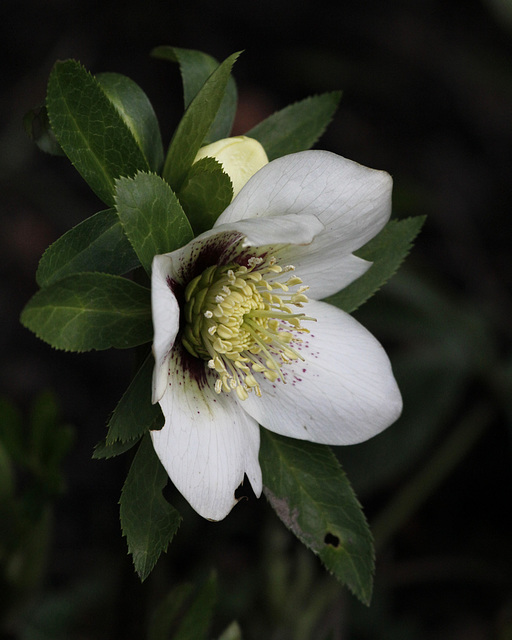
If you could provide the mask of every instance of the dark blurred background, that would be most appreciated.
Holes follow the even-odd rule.
[[[144,639],[152,609],[172,586],[186,580],[200,581],[215,567],[221,589],[211,637],[236,617],[246,640],[403,640],[508,640],[512,638],[511,467],[512,314],[510,252],[512,221],[512,3],[508,0],[342,0],[338,3],[280,0],[251,2],[189,0],[185,3],[88,0],[2,0],[0,11],[0,196],[1,420],[20,429],[29,443],[44,413],[51,433],[72,435],[48,489],[38,503],[33,539],[16,544],[11,515],[0,528],[9,542],[0,547],[0,587],[1,639]],[[182,529],[150,579],[142,587],[135,576],[119,529],[117,500],[130,462],[127,456],[107,462],[90,460],[93,447],[105,434],[105,421],[130,380],[131,355],[120,351],[72,355],[54,351],[19,325],[19,312],[36,289],[34,273],[43,250],[62,233],[103,207],[65,158],[47,156],[36,148],[22,129],[23,114],[44,101],[47,79],[55,60],[73,57],[93,72],[114,71],[128,75],[142,87],[154,105],[166,145],[183,109],[179,70],[148,55],[154,46],[165,44],[203,50],[220,59],[244,48],[234,72],[240,91],[235,133],[243,133],[277,109],[313,93],[343,89],[341,108],[319,146],[394,175],[394,216],[428,215],[427,223],[404,269],[356,315],[387,346],[404,395],[405,413],[396,425],[369,443],[338,452],[372,523],[378,549],[374,601],[369,610],[356,602],[282,526],[264,500],[242,502],[224,523],[213,525],[201,520],[171,489],[169,496],[185,515]],[[39,472],[21,456],[5,466],[15,479],[15,490],[23,497]]]

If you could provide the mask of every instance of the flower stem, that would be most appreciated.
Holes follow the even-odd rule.
[[[372,524],[372,530],[377,550],[385,546],[396,531],[398,531],[433,493],[472,448],[488,426],[493,415],[490,403],[482,401],[476,406],[457,425],[420,471],[396,494]]]

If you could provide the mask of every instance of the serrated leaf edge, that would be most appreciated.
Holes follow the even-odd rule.
[[[119,118],[120,122],[127,132],[139,150],[149,170],[149,164],[145,155],[132,131],[121,116],[119,110],[109,97],[95,76],[83,65],[77,60],[71,58],[64,61],[57,61],[52,70],[48,82],[48,88],[52,80],[56,81],[55,72],[58,66],[68,62],[72,62],[89,76],[96,86],[104,95],[110,106]],[[76,164],[68,155],[62,146],[62,143],[58,134],[56,133],[50,112],[48,92],[47,93],[45,104],[51,128],[57,141],[63,150],[66,156],[77,171],[81,175]],[[99,166],[100,171],[108,178],[108,181],[111,185],[111,195],[113,196],[115,185],[110,178],[103,170],[94,153],[91,153],[95,163]],[[78,130],[85,143],[87,139],[82,135],[82,130],[77,126],[76,130]],[[74,116],[68,108],[69,115],[75,120]],[[104,201],[111,208],[112,202]],[[86,147],[90,149],[87,143]]]

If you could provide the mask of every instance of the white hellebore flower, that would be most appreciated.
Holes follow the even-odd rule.
[[[246,474],[257,497],[262,492],[262,475],[258,460],[260,438],[258,425],[282,435],[332,445],[349,445],[369,439],[398,419],[403,403],[386,354],[375,338],[350,315],[320,300],[339,291],[364,273],[371,264],[351,254],[382,230],[390,215],[392,180],[387,173],[369,169],[327,151],[304,151],[272,161],[252,176],[212,228],[173,253],[155,256],[152,267],[152,298],[154,333],[153,403],[159,402],[166,420],[163,429],[151,432],[155,451],[174,484],[197,512],[210,520],[222,520],[236,503],[235,492]]]

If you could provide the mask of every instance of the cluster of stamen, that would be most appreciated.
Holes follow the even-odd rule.
[[[300,325],[302,320],[315,320],[302,313],[293,313],[291,306],[302,308],[308,299],[304,292],[309,288],[302,285],[302,280],[291,273],[295,269],[291,265],[283,267],[277,264],[275,258],[251,257],[245,267],[234,263],[223,266],[212,265],[191,281],[185,291],[185,325],[182,338],[183,344],[192,355],[207,361],[209,367],[219,375],[215,387],[216,393],[235,391],[241,400],[245,400],[253,389],[257,396],[261,396],[261,390],[255,374],[260,374],[273,383],[279,378],[284,382],[281,367],[302,357],[292,345],[301,342],[298,334],[309,331]]]

